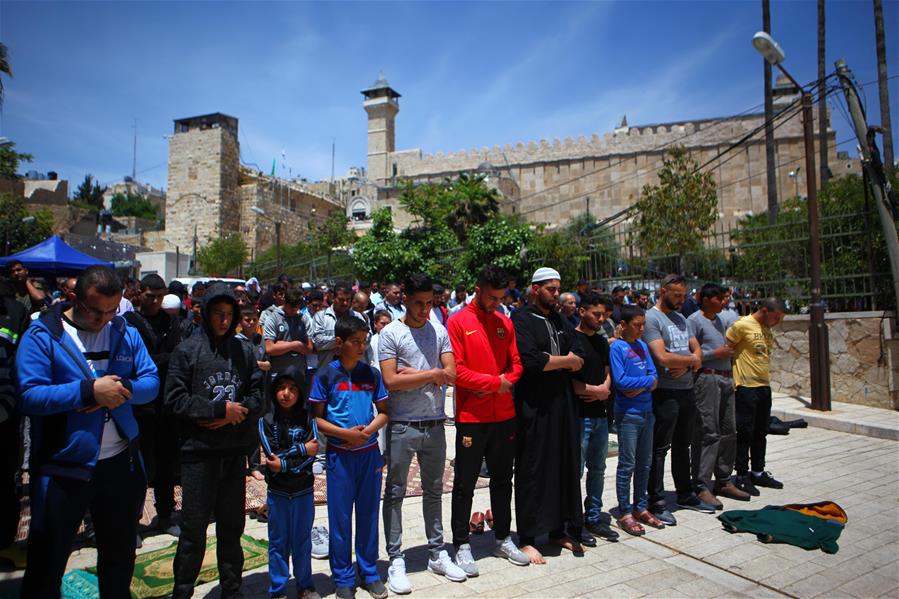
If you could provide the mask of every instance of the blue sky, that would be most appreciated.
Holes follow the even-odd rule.
[[[366,124],[360,92],[382,72],[403,96],[397,123],[397,148],[434,152],[609,132],[623,113],[632,125],[737,114],[762,104],[762,60],[749,45],[752,34],[761,28],[761,1],[695,2],[333,2],[329,3],[111,2],[4,2],[0,3],[0,38],[8,47],[15,78],[4,80],[6,89],[0,132],[36,158],[28,169],[59,172],[74,188],[87,172],[108,184],[131,172],[133,123],[138,119],[137,179],[165,187],[167,143],[174,119],[220,111],[238,117],[242,160],[268,171],[276,156],[281,174],[282,150],[292,173],[314,180],[330,177],[332,140],[336,145],[336,175],[366,162]],[[837,57],[845,58],[861,84],[877,80],[872,1],[827,1],[828,73]],[[816,78],[816,2],[772,0],[772,33],[787,53],[786,66],[802,82]],[[899,1],[884,1],[890,74],[899,74]],[[865,88],[870,123],[880,123],[876,83]],[[899,128],[899,77],[890,81],[892,121]],[[852,137],[838,109],[833,112],[839,142]],[[840,147],[855,154],[853,142]]]

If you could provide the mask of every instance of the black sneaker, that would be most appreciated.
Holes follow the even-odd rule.
[[[753,483],[748,474],[746,475],[739,475],[735,477],[735,486],[739,489],[750,494],[752,496],[759,496],[760,492]]]
[[[753,484],[758,487],[764,487],[776,489],[783,489],[784,485],[782,483],[771,476],[770,472],[765,471],[758,475],[751,473],[749,475]]]
[[[595,537],[585,528],[581,530],[580,541],[581,544],[587,547],[597,547],[597,541]]]
[[[336,586],[335,596],[339,599],[355,599],[355,592],[354,587],[350,586]]]
[[[374,599],[384,599],[388,596],[388,592],[384,584],[381,580],[377,580],[363,584],[363,587],[370,595]]]
[[[648,509],[654,516],[667,526],[677,526],[677,520],[669,510],[664,506],[652,506]]]
[[[696,494],[692,494],[688,496],[678,498],[676,504],[680,508],[693,510],[701,513],[710,514],[715,514],[715,507],[700,500]]]
[[[594,522],[588,522],[584,528],[597,537],[602,538],[610,542],[616,542],[619,538],[620,534],[611,529],[608,523],[601,520]]]

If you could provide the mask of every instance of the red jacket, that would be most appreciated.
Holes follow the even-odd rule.
[[[514,328],[510,319],[498,312],[484,313],[474,301],[448,319],[447,327],[453,351],[457,371],[455,387],[456,420],[460,422],[500,422],[516,417],[512,393],[498,394],[501,373],[513,384],[521,378],[523,371],[517,348]]]

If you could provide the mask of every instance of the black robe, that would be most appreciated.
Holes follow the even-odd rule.
[[[517,424],[517,444],[515,470],[516,523],[519,535],[534,537],[548,532],[561,530],[566,523],[579,529],[583,522],[580,482],[580,424],[578,416],[578,401],[573,392],[570,372],[559,370],[543,372],[550,355],[565,355],[571,352],[583,357],[583,352],[572,325],[555,311],[546,316],[535,306],[531,305],[516,312],[512,318],[516,332],[517,346],[525,372],[514,388]],[[557,344],[553,347],[549,325],[556,332]]]

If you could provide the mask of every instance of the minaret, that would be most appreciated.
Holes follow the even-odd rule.
[[[376,182],[382,184],[394,176],[390,163],[390,154],[395,151],[395,118],[399,110],[398,99],[401,95],[393,90],[382,73],[371,86],[361,92],[365,98],[363,106],[368,115],[368,178]]]

